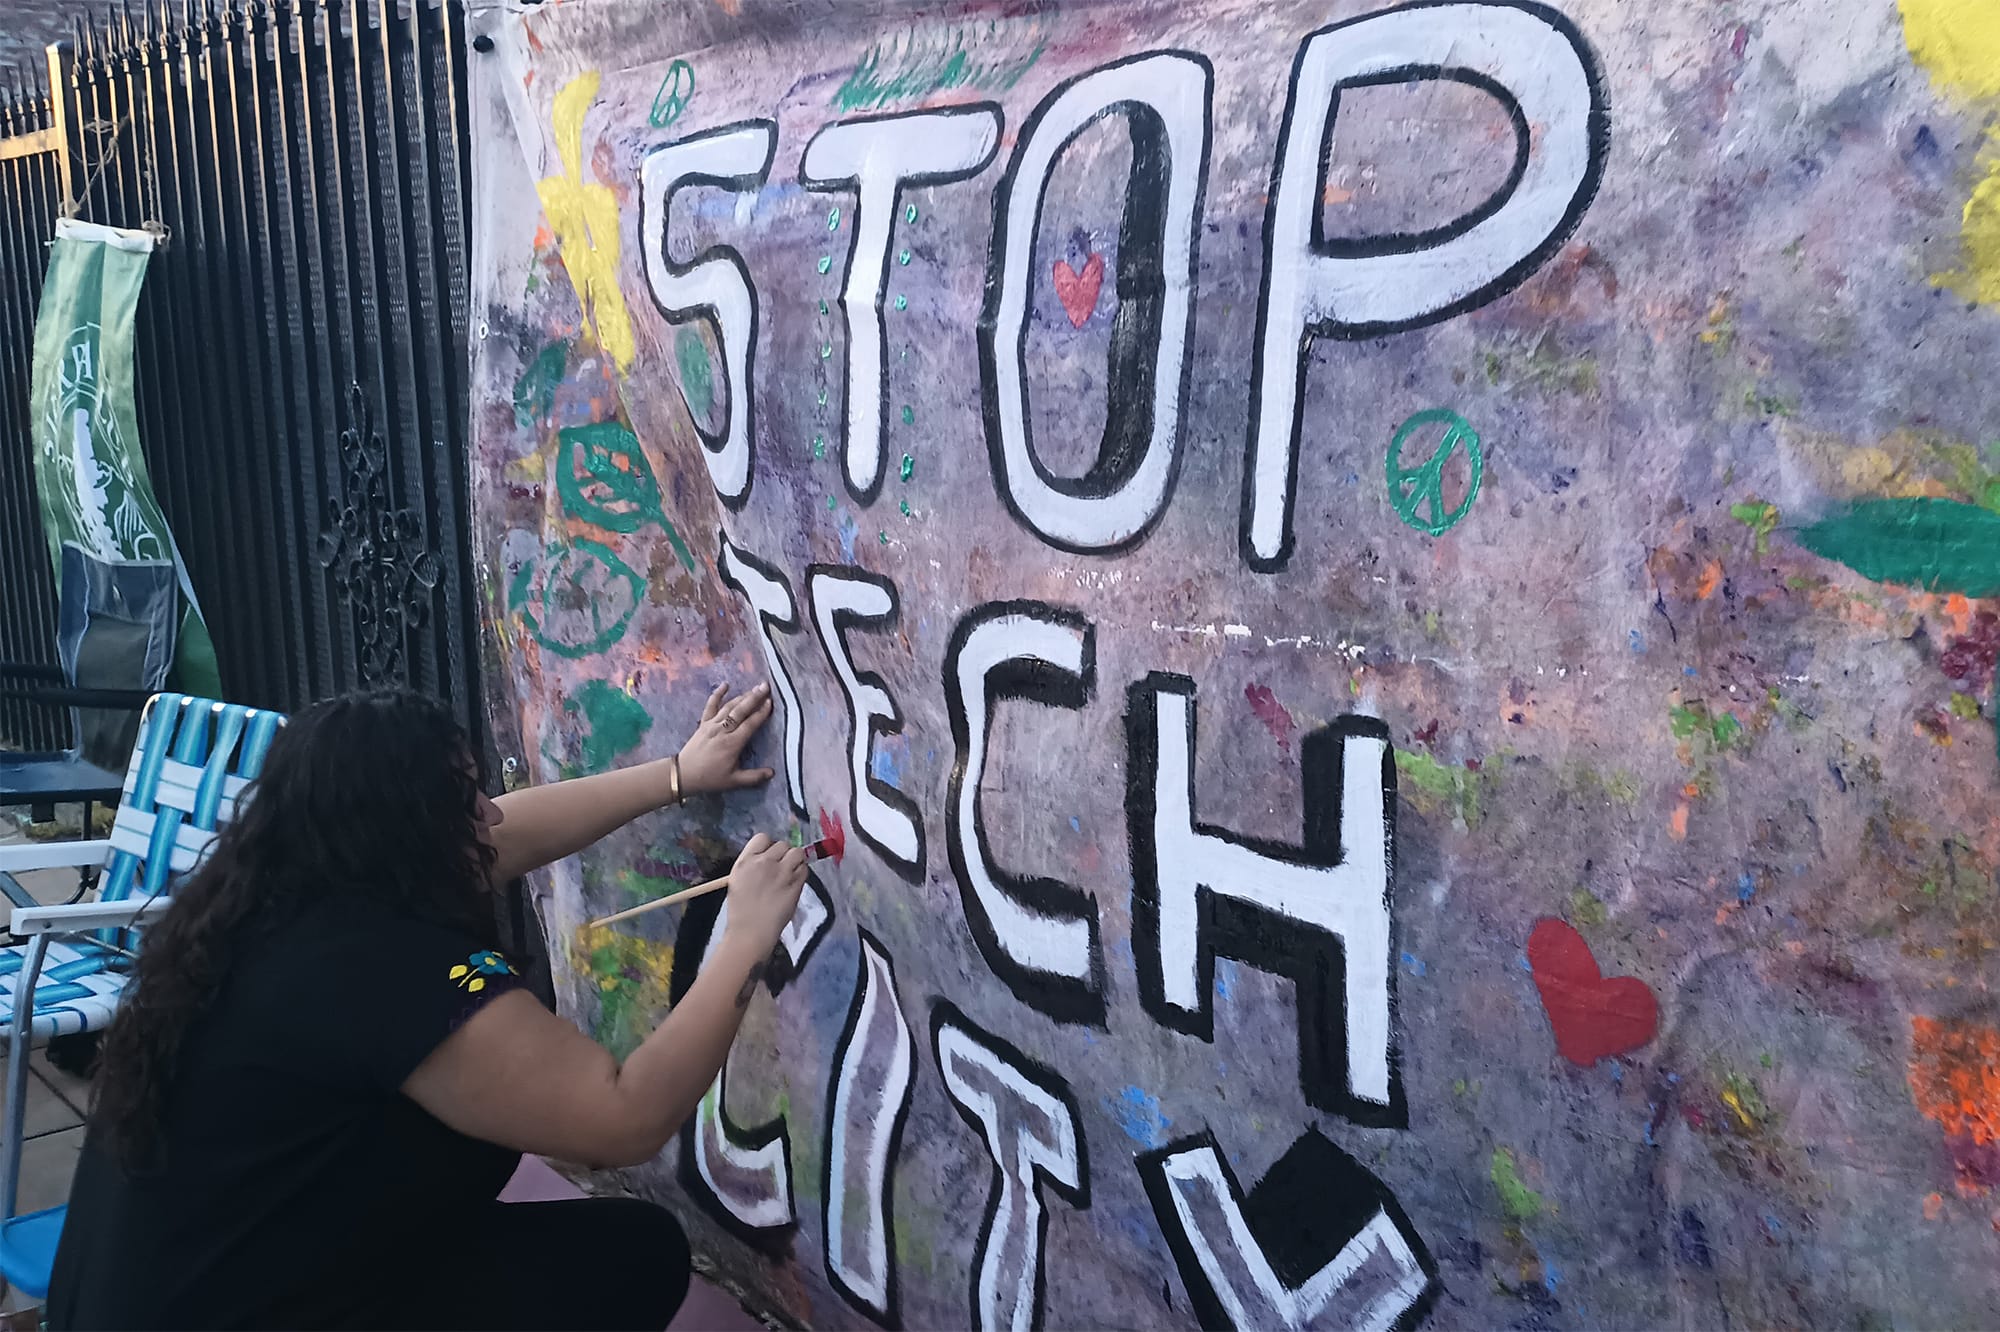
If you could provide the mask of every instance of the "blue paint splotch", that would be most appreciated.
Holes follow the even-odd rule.
[[[1166,1131],[1173,1121],[1162,1114],[1159,1098],[1135,1086],[1127,1086],[1119,1096],[1106,1102],[1124,1133],[1137,1144],[1149,1148],[1160,1147],[1166,1140]]]
[[[1218,957],[1214,965],[1214,984],[1217,995],[1224,999],[1230,998],[1239,974],[1237,964],[1230,959]]]
[[[852,513],[842,512],[838,534],[844,561],[852,565],[856,559],[856,541],[859,530]]]
[[[1755,897],[1755,881],[1749,873],[1745,872],[1739,875],[1738,886],[1738,901],[1746,904]]]
[[[870,768],[871,774],[876,780],[898,789],[902,787],[902,774],[899,760],[891,745],[884,743],[877,746],[873,753]]]
[[[1427,965],[1413,954],[1405,950],[1401,956],[1401,961],[1410,974],[1420,978],[1427,975]]]

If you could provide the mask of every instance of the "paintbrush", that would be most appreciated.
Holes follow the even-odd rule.
[[[727,888],[730,884],[730,877],[726,875],[690,887],[663,897],[590,922],[583,928],[593,929],[666,907]],[[806,848],[809,861],[831,859],[838,865],[844,859],[845,841],[844,828],[839,819],[822,809],[820,815],[821,839]]]

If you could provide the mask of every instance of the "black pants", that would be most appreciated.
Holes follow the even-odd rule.
[[[663,1332],[684,1300],[691,1280],[687,1238],[673,1217],[657,1205],[633,1199],[593,1198],[537,1203],[487,1203],[455,1219],[448,1234],[437,1237],[442,1252],[425,1253],[419,1274],[399,1284],[384,1326],[432,1329],[591,1329]]]

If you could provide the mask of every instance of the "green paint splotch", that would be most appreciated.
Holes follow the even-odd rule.
[[[1701,699],[1677,704],[1669,707],[1669,726],[1675,739],[1683,741],[1703,741],[1717,752],[1726,752],[1738,746],[1747,747],[1749,743],[1742,723],[1732,712],[1725,710],[1712,712]]]
[[[531,429],[537,421],[545,419],[553,409],[556,392],[566,375],[572,341],[564,339],[547,344],[523,371],[514,386],[513,403],[517,427]]]
[[[832,98],[834,105],[843,112],[878,108],[948,90],[965,89],[999,92],[1012,88],[1042,56],[1049,30],[1042,22],[988,22],[937,28],[914,28],[876,45],[864,55]]]
[[[1751,500],[1734,505],[1729,510],[1733,518],[1749,527],[1754,538],[1756,554],[1767,554],[1770,533],[1776,528],[1780,517],[1779,510],[1772,504],[1759,500],[1753,496]]]
[[[1477,828],[1482,818],[1486,799],[1497,782],[1497,774],[1487,770],[1475,759],[1463,767],[1443,763],[1425,754],[1399,750],[1395,754],[1395,763],[1400,779],[1408,784],[1404,793],[1426,814],[1447,810],[1456,813],[1469,831]]]
[[[1837,562],[1875,581],[1921,588],[1928,591],[1983,597],[2000,593],[2000,514],[1976,505],[1935,498],[1888,498],[1863,500],[1797,531],[1798,544],[1813,553]]]
[[[699,332],[693,326],[683,326],[676,335],[675,353],[682,391],[690,410],[704,427],[711,420],[714,404],[714,385],[709,351]]]
[[[1500,1198],[1503,1209],[1510,1218],[1517,1222],[1525,1222],[1540,1216],[1543,1201],[1541,1195],[1527,1186],[1519,1177],[1513,1152],[1505,1148],[1496,1148],[1491,1156],[1489,1172],[1491,1181]]]
[[[621,690],[603,680],[590,680],[564,704],[565,712],[572,714],[581,713],[590,728],[582,743],[582,761],[585,772],[599,772],[609,767],[616,758],[637,746],[652,724],[652,718],[643,705]]]

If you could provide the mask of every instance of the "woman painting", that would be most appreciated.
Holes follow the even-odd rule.
[[[629,821],[694,794],[751,788],[771,773],[738,766],[746,744],[772,714],[768,687],[735,698],[716,689],[690,742],[673,758],[488,799],[464,734],[437,703],[396,693],[348,697],[304,712],[281,731],[243,808],[146,938],[119,1015],[106,1034],[90,1126],[52,1279],[47,1319],[53,1328],[332,1327],[336,1326],[664,1328],[688,1288],[688,1247],[665,1211],[628,1198],[506,1205],[495,1200],[525,1151],[604,1168],[648,1162],[689,1116],[721,1067],[753,987],[805,883],[805,852],[756,836],[734,864],[725,935],[683,1001],[623,1064],[537,1001],[493,944],[493,887],[580,850]]]

